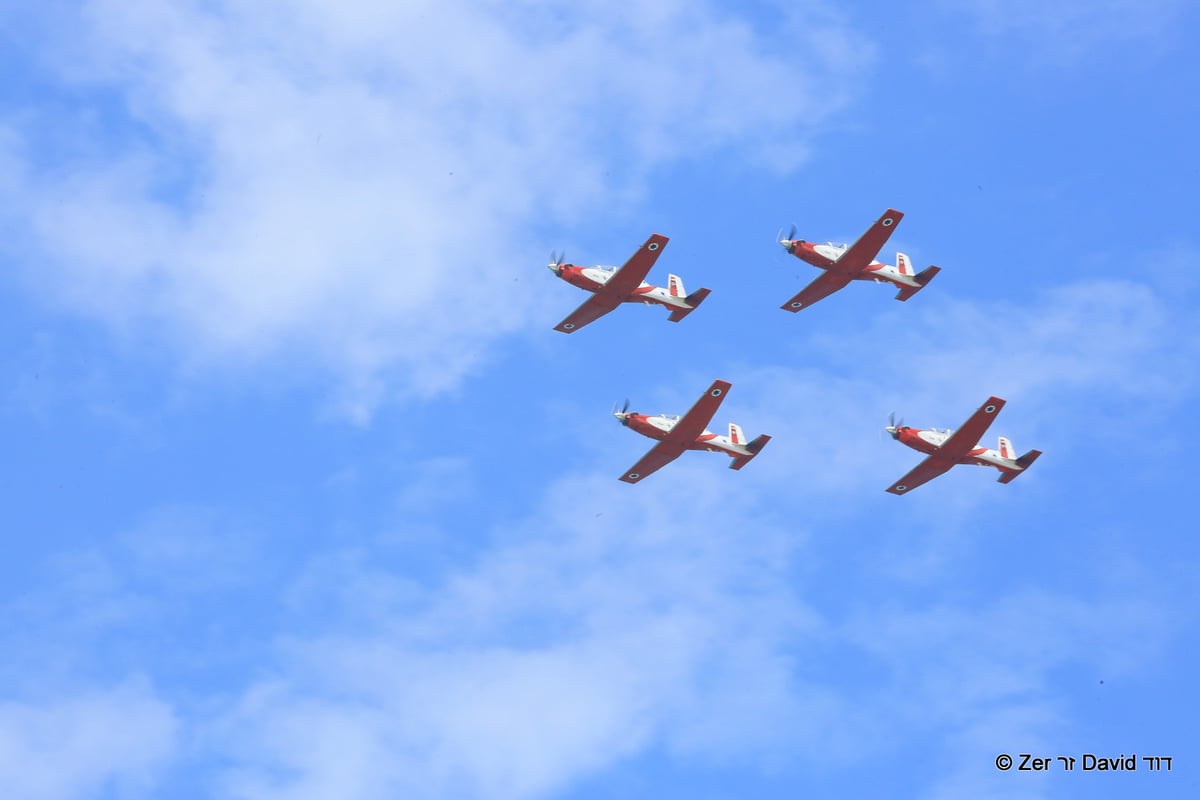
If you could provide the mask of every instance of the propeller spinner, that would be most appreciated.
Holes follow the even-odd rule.
[[[786,238],[782,237],[783,231],[782,227],[777,235],[777,237],[780,245],[784,247],[789,253],[793,252],[795,245],[803,243],[803,240],[796,240],[797,227],[794,223],[790,228]]]
[[[616,405],[614,403],[613,416],[624,425],[628,425],[628,411],[630,403],[629,399],[626,398],[623,406],[620,411],[617,411]]]

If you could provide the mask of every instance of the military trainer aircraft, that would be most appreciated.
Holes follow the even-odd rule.
[[[896,299],[904,302],[926,285],[941,269],[933,265],[915,275],[907,255],[897,253],[897,266],[882,264],[875,259],[904,213],[889,208],[852,246],[831,243],[817,244],[795,239],[796,227],[792,227],[787,238],[781,238],[780,243],[790,254],[826,271],[780,307],[785,310],[796,312],[847,286],[853,280],[888,282],[900,288]]]
[[[605,315],[624,302],[662,305],[671,310],[669,321],[678,322],[696,308],[711,292],[706,287],[687,295],[682,281],[677,275],[669,274],[667,288],[650,285],[644,279],[669,240],[665,235],[653,234],[621,268],[599,266],[585,267],[564,263],[562,255],[551,254],[551,263],[547,265],[557,276],[578,287],[593,293],[584,303],[554,328],[560,332],[571,333]]]
[[[735,459],[730,465],[731,469],[739,470],[752,460],[771,439],[764,433],[748,443],[741,428],[736,423],[730,423],[728,436],[721,436],[705,430],[732,384],[717,379],[684,416],[666,415],[649,416],[628,411],[628,400],[620,411],[614,409],[613,414],[622,424],[647,437],[658,440],[657,444],[619,479],[625,482],[636,483],[677,458],[686,450],[703,450],[726,453]]]
[[[1009,483],[1026,469],[1041,455],[1041,451],[1034,449],[1016,458],[1012,442],[1001,435],[997,450],[986,449],[977,444],[1005,403],[1003,399],[992,396],[956,431],[945,429],[917,429],[898,424],[893,414],[886,429],[893,438],[929,456],[889,488],[886,492],[901,495],[942,474],[958,464],[970,464],[995,467],[1001,471],[998,482]]]

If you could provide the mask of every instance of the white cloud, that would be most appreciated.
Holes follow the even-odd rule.
[[[1131,454],[1144,447],[1156,453],[1162,444],[1144,436],[1145,430],[1160,430],[1165,412],[1177,408],[1197,386],[1191,365],[1200,355],[1200,332],[1185,302],[1178,302],[1161,291],[1136,282],[1104,280],[1047,288],[1021,304],[963,299],[943,293],[936,304],[908,305],[879,314],[872,323],[847,331],[834,326],[809,332],[795,347],[805,366],[740,364],[734,403],[744,426],[775,435],[768,451],[753,465],[758,476],[820,497],[831,491],[881,491],[903,472],[880,472],[880,464],[915,464],[917,454],[880,437],[891,410],[916,427],[957,427],[992,393],[1010,401],[988,436],[1007,435],[1022,449],[1089,448],[1096,431],[1119,415],[1123,425],[1106,433]],[[852,372],[823,367],[853,361]]]
[[[1125,587],[1120,596],[1074,596],[1058,591],[1014,591],[1005,584],[975,600],[962,589],[971,579],[942,568],[922,581],[938,599],[924,602],[870,559],[853,553],[864,594],[849,585],[824,593],[813,585],[837,581],[849,550],[845,544],[808,538],[803,517],[774,518],[778,492],[736,474],[718,467],[720,457],[692,453],[638,488],[617,483],[610,474],[561,474],[522,521],[498,523],[487,546],[462,558],[446,576],[417,584],[407,568],[407,547],[363,538],[361,554],[308,550],[311,568],[294,578],[281,609],[277,581],[245,607],[268,606],[269,628],[251,651],[240,637],[218,641],[243,653],[242,667],[216,690],[192,687],[203,699],[182,723],[197,752],[195,762],[177,760],[223,796],[252,800],[288,798],[463,797],[534,798],[561,795],[629,759],[665,755],[679,764],[750,770],[847,769],[896,757],[918,739],[926,757],[952,758],[961,768],[929,776],[934,792],[994,786],[993,748],[1043,742],[1071,728],[1071,707],[1052,692],[1062,667],[1103,667],[1107,676],[1133,673],[1156,654],[1175,626],[1153,597]],[[168,508],[151,514],[116,547],[124,557],[106,559],[110,590],[124,603],[139,605],[164,594],[137,577],[162,570],[164,580],[194,559],[198,573],[225,576],[220,532],[204,526],[221,515]],[[64,774],[90,776],[125,763],[117,752],[96,761],[82,747],[63,754]],[[91,584],[77,597],[56,587],[61,602],[102,606],[106,590]],[[214,641],[188,640],[206,662],[224,658]],[[21,713],[58,713],[53,701]],[[157,542],[155,531],[172,532],[180,541]]]
[[[1016,590],[971,601],[890,608],[883,613],[867,607],[851,615],[841,633],[887,665],[890,679],[870,701],[887,732],[879,739],[894,742],[902,731],[938,732],[939,739],[920,737],[927,757],[934,746],[943,751],[931,760],[950,766],[936,772],[926,795],[930,797],[1037,797],[1048,788],[1044,782],[1017,783],[994,767],[994,758],[1001,753],[1058,754],[1069,738],[1096,732],[1079,729],[1066,697],[1073,686],[1094,685],[1093,675],[1128,676],[1160,658],[1171,629],[1182,619],[1159,601],[1120,592],[1089,599],[1052,591]]]
[[[984,33],[994,36],[1015,36],[1035,44],[1039,57],[1057,59],[1078,56],[1087,51],[1099,51],[1115,42],[1159,39],[1170,34],[1172,24],[1187,5],[1176,0],[1059,0],[1051,4],[1032,0],[969,0],[946,4],[955,10],[973,15]]]
[[[907,754],[918,738],[926,758],[954,756],[961,769],[931,775],[925,785],[936,793],[967,785],[992,792],[995,753],[1048,741],[1072,728],[1072,708],[1053,688],[1063,667],[1129,675],[1155,656],[1175,625],[1151,597],[999,589],[977,597],[965,588],[971,580],[945,567],[925,573],[921,584],[960,602],[923,601],[881,563],[859,557],[855,569],[872,588],[861,594],[848,587],[821,597],[812,573],[843,569],[846,547],[811,542],[800,523],[782,527],[771,516],[771,489],[741,488],[732,502],[728,474],[697,453],[655,476],[654,491],[620,485],[609,475],[565,474],[549,486],[526,520],[494,530],[491,544],[431,585],[417,587],[383,565],[321,557],[293,595],[290,613],[304,631],[282,640],[269,673],[246,689],[239,706],[216,727],[236,766],[224,777],[230,794],[240,798],[439,796],[522,798],[558,796],[628,759],[661,752],[680,763],[732,766],[760,773],[801,763],[842,768]]]
[[[555,11],[537,4],[276,2],[263,4],[121,3],[98,0],[87,5],[78,40],[66,42],[78,57],[61,65],[68,84],[102,111],[34,121],[78,133],[72,150],[43,153],[30,126],[11,130],[0,183],[22,229],[22,260],[32,264],[49,294],[122,329],[165,336],[195,361],[247,366],[284,353],[332,370],[346,382],[345,405],[362,416],[388,395],[441,392],[484,357],[493,338],[523,327],[541,292],[529,289],[545,248],[537,229],[636,198],[652,168],[724,146],[739,145],[771,162],[804,151],[804,137],[844,102],[855,66],[843,28],[818,12],[783,15],[776,22],[819,47],[777,46],[779,30],[764,31],[706,6],[662,1],[635,15],[597,2]]]
[[[42,699],[35,703],[0,701],[0,782],[7,796],[27,800],[69,800],[97,796],[142,797],[156,796],[152,790],[157,773],[175,753],[177,724],[174,713],[148,686],[136,681],[125,685]]]
[[[688,480],[672,485],[676,506],[606,478],[568,476],[549,488],[546,501],[523,526],[503,532],[506,540],[419,596],[400,584],[395,592],[380,591],[380,576],[367,576],[359,569],[312,584],[293,612],[306,617],[306,606],[343,609],[346,618],[326,629],[359,632],[298,637],[283,649],[275,676],[248,690],[239,709],[225,721],[239,765],[228,777],[232,795],[253,798],[395,795],[522,798],[546,796],[659,743],[686,757],[709,756],[754,761],[774,758],[795,734],[787,733],[800,709],[783,642],[812,624],[811,614],[796,601],[786,580],[793,539],[719,500],[713,474],[680,463]],[[570,499],[581,490],[611,509],[599,518]],[[330,731],[341,731],[342,746],[331,744]],[[348,762],[339,754],[343,746],[355,750]],[[741,533],[748,524],[756,531],[750,540]],[[361,757],[387,751],[387,760]]]

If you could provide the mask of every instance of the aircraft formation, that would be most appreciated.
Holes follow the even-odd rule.
[[[854,244],[816,244],[797,239],[795,226],[778,242],[787,252],[824,272],[780,308],[795,313],[843,289],[855,280],[892,284],[900,290],[894,299],[905,302],[927,285],[941,269],[934,265],[915,273],[907,255],[898,252],[895,266],[875,260],[904,214],[890,207]],[[687,294],[681,277],[669,273],[666,288],[646,283],[646,278],[669,240],[656,232],[619,268],[599,266],[587,267],[565,263],[565,256],[552,253],[548,267],[557,277],[592,294],[554,329],[569,335],[628,302],[664,306],[669,310],[669,321],[677,323],[697,308],[711,292],[706,287]],[[759,454],[772,437],[763,433],[748,442],[740,426],[729,422],[727,436],[706,430],[732,385],[717,379],[684,415],[646,415],[629,411],[629,401],[612,415],[622,424],[657,443],[619,478],[626,483],[637,483],[690,450],[722,452],[733,458],[730,468],[738,471]],[[957,430],[908,428],[891,416],[886,430],[893,438],[927,457],[885,491],[901,496],[960,464],[996,467],[1001,474],[997,482],[1010,483],[1042,454],[1035,448],[1018,457],[1009,439],[1000,436],[996,450],[980,446],[980,440],[1006,402],[992,395]]]

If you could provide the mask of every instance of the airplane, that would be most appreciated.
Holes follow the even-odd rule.
[[[548,266],[557,276],[578,287],[594,293],[584,303],[556,326],[555,330],[569,334],[605,315],[624,302],[662,305],[671,310],[669,321],[678,322],[696,308],[710,293],[710,289],[702,288],[688,295],[682,281],[677,275],[669,274],[666,289],[646,283],[644,279],[669,240],[665,235],[653,234],[621,268],[599,266],[585,267],[563,263],[564,256],[551,254],[552,261]]]
[[[622,424],[645,436],[658,440],[657,444],[619,479],[625,483],[636,483],[677,458],[686,450],[702,450],[727,453],[735,460],[729,465],[731,469],[739,470],[752,460],[772,438],[764,433],[748,443],[740,426],[730,422],[728,436],[717,435],[705,429],[732,385],[724,380],[716,380],[683,417],[672,415],[649,416],[628,411],[628,399],[620,412],[614,409],[613,414]]]
[[[905,302],[926,285],[940,271],[940,267],[931,266],[915,275],[910,260],[902,253],[897,253],[897,266],[880,263],[875,258],[903,216],[902,212],[890,208],[852,245],[828,243],[817,244],[795,239],[796,227],[792,227],[788,237],[779,242],[790,254],[826,271],[780,307],[794,313],[813,304],[848,285],[851,280],[859,280],[892,283],[901,289],[895,299]]]
[[[896,422],[893,414],[886,429],[893,438],[910,447],[930,455],[913,469],[888,488],[887,492],[899,495],[904,494],[949,470],[957,464],[970,464],[996,467],[1002,473],[997,482],[1009,483],[1031,465],[1043,453],[1035,448],[1016,458],[1012,442],[1001,435],[997,451],[981,447],[977,443],[1004,405],[1006,400],[992,396],[956,431],[935,428],[924,430],[912,428]]]

